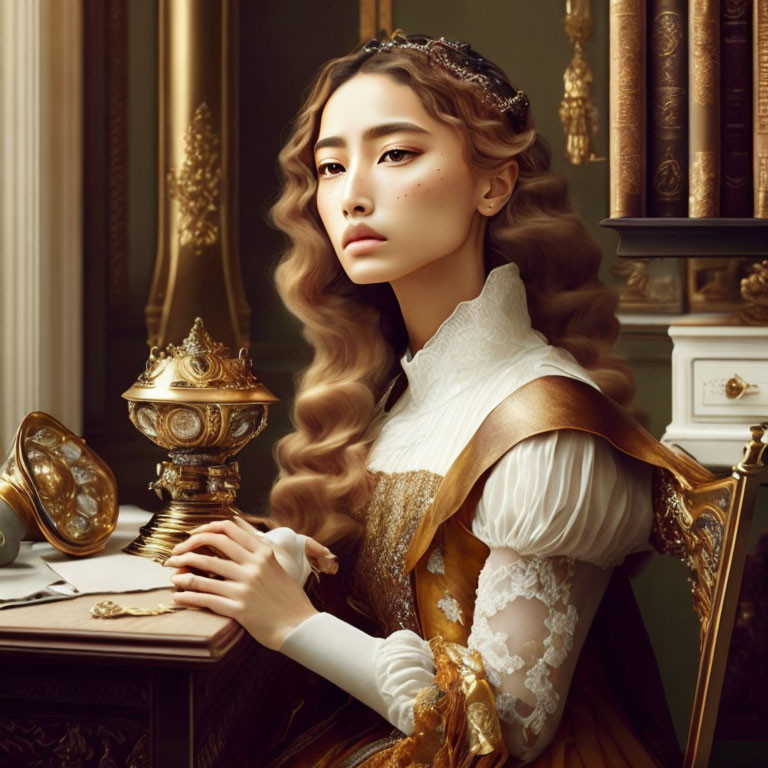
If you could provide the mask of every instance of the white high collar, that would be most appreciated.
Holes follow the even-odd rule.
[[[516,264],[510,263],[496,268],[490,272],[480,294],[474,299],[460,303],[421,349],[413,357],[408,350],[400,361],[408,381],[408,399],[419,405],[426,400],[443,400],[474,381],[486,371],[500,364],[508,365],[511,359],[524,350],[548,345],[545,337],[532,328],[527,306],[526,292]]]
[[[495,268],[488,276],[482,291],[475,299],[459,304],[424,347],[411,358],[407,354],[401,361],[409,385],[389,411],[383,413],[373,426],[373,442],[368,459],[368,469],[386,472],[403,472],[420,469],[443,475],[492,409],[513,392],[531,380],[548,375],[568,376],[592,383],[588,375],[567,351],[549,344],[543,335],[531,327],[525,289],[515,264]]]

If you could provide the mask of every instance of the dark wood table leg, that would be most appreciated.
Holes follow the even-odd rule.
[[[187,669],[155,669],[152,676],[152,745],[153,765],[165,768],[194,768],[194,727],[193,672]]]

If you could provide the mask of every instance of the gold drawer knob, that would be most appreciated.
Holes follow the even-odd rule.
[[[728,399],[737,400],[748,394],[752,394],[758,392],[760,388],[759,385],[748,384],[741,376],[735,374],[725,383],[725,394]]]

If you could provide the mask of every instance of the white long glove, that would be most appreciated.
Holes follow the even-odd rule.
[[[320,613],[309,618],[286,637],[280,651],[290,658],[329,680],[373,709],[406,734],[413,729],[412,705],[418,692],[434,682],[434,663],[429,645],[410,630],[397,632],[387,638],[376,638],[327,613]],[[306,554],[307,537],[283,526],[258,535],[271,546],[280,565],[298,583],[303,585],[312,569]]]

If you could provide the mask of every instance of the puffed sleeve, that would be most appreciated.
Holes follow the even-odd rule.
[[[561,430],[530,438],[517,445],[500,460],[488,478],[473,521],[473,533],[490,547],[509,548],[521,555],[568,556],[606,568],[618,564],[630,553],[647,547],[652,521],[650,502],[650,469],[645,465],[618,452],[604,439],[584,432]]]
[[[645,547],[651,525],[649,469],[617,452],[604,440],[584,433],[563,431],[539,436],[517,445],[497,464],[489,478],[474,520],[473,532],[490,547],[490,554],[480,574],[469,646],[480,654],[493,691],[504,736],[511,754],[527,763],[539,755],[556,732],[579,653],[611,574],[610,567],[621,562],[628,553]]]

